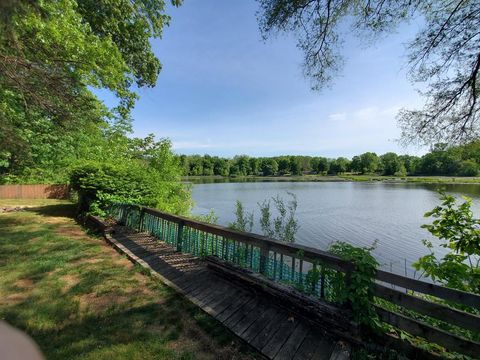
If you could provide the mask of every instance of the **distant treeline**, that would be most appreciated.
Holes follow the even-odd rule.
[[[421,157],[406,155],[399,155],[389,152],[380,156],[372,152],[368,152],[355,156],[351,159],[340,157],[335,159],[318,156],[286,156],[264,157],[252,157],[245,155],[238,155],[231,159],[207,155],[183,155],[179,156],[184,175],[193,176],[274,176],[311,174],[334,175],[343,173],[374,174],[390,176],[425,175],[448,176],[478,176],[480,167],[480,140],[466,145],[451,147],[441,144],[435,145],[430,152]]]

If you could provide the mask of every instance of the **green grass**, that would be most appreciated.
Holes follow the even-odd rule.
[[[71,204],[71,201],[67,200],[47,199],[1,199],[0,197],[0,207],[3,206],[27,206],[31,207],[38,206],[52,205],[63,204]]]
[[[39,202],[44,205],[21,212],[0,214],[0,318],[28,333],[38,344],[47,359],[245,359],[256,357],[217,322],[190,303],[156,280],[143,273],[125,258],[106,245],[102,239],[89,236],[70,217],[74,210],[74,205],[64,202],[55,202],[47,204]]]

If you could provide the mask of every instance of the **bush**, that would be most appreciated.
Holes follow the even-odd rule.
[[[297,200],[295,194],[288,192],[287,193],[292,199],[287,202],[278,195],[272,198],[277,215],[273,220],[273,228],[272,221],[271,203],[270,199],[266,200],[258,204],[261,216],[259,220],[262,231],[264,236],[277,239],[286,242],[294,243],[297,232],[299,228],[298,222],[295,216],[297,205]],[[251,232],[254,224],[254,214],[246,212],[241,202],[237,199],[235,213],[236,221],[229,224],[229,227],[236,230],[246,232]]]
[[[338,241],[331,244],[328,251],[341,258],[354,264],[355,268],[348,283],[344,277],[343,274],[336,272],[336,276],[332,282],[333,287],[340,303],[345,303],[349,302],[354,316],[354,320],[362,324],[369,325],[376,329],[379,325],[378,318],[373,308],[374,290],[374,283],[377,268],[379,264],[371,253],[377,244],[375,243],[370,247],[357,247],[344,242]]]
[[[472,160],[466,160],[462,161],[461,166],[460,175],[465,176],[477,176],[479,171],[478,166],[476,162]]]
[[[423,271],[422,275],[426,275],[435,281],[439,281],[443,285],[464,291],[480,294],[480,219],[475,218],[471,208],[472,200],[464,196],[463,204],[457,204],[455,197],[440,192],[442,203],[423,216],[435,218],[431,224],[426,224],[422,226],[440,241],[440,246],[450,251],[440,259],[434,254],[434,246],[430,240],[423,240],[424,245],[430,250],[430,254],[423,256],[413,265],[417,271]]]
[[[77,191],[79,199],[79,213],[91,213],[96,215],[105,216],[109,206],[113,203],[132,203],[157,208],[161,210],[177,214],[187,213],[191,205],[190,194],[187,187],[179,182],[164,179],[160,172],[144,163],[129,160],[121,164],[101,163],[94,162],[79,166],[73,169],[70,176],[70,183],[73,190]]]

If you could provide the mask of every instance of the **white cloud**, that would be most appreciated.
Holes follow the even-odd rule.
[[[354,119],[357,119],[363,121],[367,121],[378,117],[382,111],[377,107],[375,106],[370,106],[372,107],[368,107],[362,108],[356,111],[352,114]]]
[[[209,142],[189,141],[178,141],[172,140],[173,145],[173,149],[177,150],[186,149],[204,149],[217,147],[213,144]]]
[[[333,113],[329,115],[328,114],[328,119],[332,121],[343,121],[347,119],[347,114],[344,112],[340,113]]]

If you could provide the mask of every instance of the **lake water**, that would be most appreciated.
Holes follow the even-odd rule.
[[[480,214],[480,207],[478,203],[480,196],[480,185],[470,184],[441,185],[433,184],[334,182],[244,182],[240,183],[213,183],[193,185],[193,198],[196,204],[193,213],[204,214],[213,209],[219,218],[219,224],[226,225],[235,220],[234,212],[236,199],[241,201],[247,211],[254,211],[256,222],[254,232],[260,233],[258,203],[277,194],[288,200],[287,191],[296,194],[298,203],[297,218],[300,226],[296,238],[297,243],[326,250],[331,242],[339,240],[360,246],[370,246],[376,240],[377,244],[374,254],[383,268],[404,275],[415,276],[410,264],[429,252],[420,241],[431,236],[428,232],[419,226],[432,220],[423,217],[424,213],[439,204],[437,189],[441,187],[458,196],[465,195],[474,198],[473,210],[476,215]],[[444,248],[438,248],[438,254],[444,253]]]

